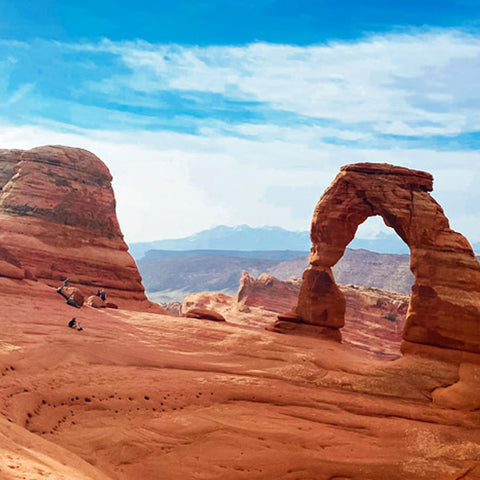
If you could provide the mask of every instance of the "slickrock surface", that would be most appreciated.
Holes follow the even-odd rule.
[[[426,346],[430,357],[408,354],[393,362],[378,361],[349,346],[316,338],[286,335],[222,322],[211,322],[146,313],[83,307],[79,312],[65,304],[55,290],[39,282],[0,278],[0,309],[2,313],[2,337],[0,343],[0,479],[138,480],[209,479],[368,480],[480,480],[480,397],[478,390],[479,356]],[[73,310],[85,329],[81,333],[66,326]]]
[[[345,326],[342,330],[342,341],[346,344],[352,345],[384,359],[392,359],[400,357],[400,346],[409,300],[409,296],[372,288],[349,285],[338,286],[346,299]],[[264,273],[257,279],[252,278],[248,273],[244,271],[237,296],[233,297],[219,292],[203,292],[187,296],[182,303],[181,312],[184,313],[192,309],[210,309],[222,314],[229,323],[260,328],[273,328],[275,332],[298,333],[295,328],[299,325],[285,325],[277,321],[275,313],[293,309],[296,306],[300,289],[300,282],[295,280],[284,282]],[[301,333],[314,336],[318,334],[315,329],[301,328]]]
[[[68,277],[73,285],[79,288],[86,297],[97,292],[97,288],[106,288],[109,299],[117,304],[140,309],[153,308],[153,304],[147,301],[138,271],[134,261],[128,253],[115,213],[115,199],[111,184],[112,178],[108,169],[100,159],[86,150],[60,146],[47,146],[26,151],[18,150],[0,150],[0,275],[12,278],[35,278],[52,285],[59,285],[63,279]]]
[[[385,359],[394,359],[400,355],[400,347],[409,301],[409,296],[373,288],[340,285],[341,290],[346,299],[345,325],[342,329],[342,342],[367,351]]]
[[[411,269],[415,277],[404,336],[406,341],[418,344],[432,345],[463,351],[480,353],[480,266],[469,243],[463,236],[449,228],[449,223],[442,209],[429,193],[433,188],[433,179],[430,174],[384,164],[366,164],[345,165],[319,201],[314,211],[311,230],[312,250],[309,260],[311,267],[304,272],[303,281],[296,312],[298,319],[306,323],[334,329],[342,328],[344,321],[345,304],[341,293],[332,276],[331,269],[342,256],[348,243],[353,239],[358,226],[369,216],[380,215],[388,226],[392,227],[411,249]]]

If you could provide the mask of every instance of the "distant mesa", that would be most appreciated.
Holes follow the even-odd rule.
[[[25,278],[36,279],[57,287],[63,279],[67,278],[86,295],[95,293],[98,287],[106,289],[110,299],[120,306],[125,305],[132,309],[148,309],[154,307],[146,298],[139,273],[134,261],[127,250],[115,212],[115,200],[111,182],[112,178],[108,169],[98,157],[83,149],[60,146],[48,146],[25,150],[0,150],[0,276],[20,279]]]
[[[365,164],[345,165],[315,207],[311,228],[312,250],[309,258],[310,266],[305,272],[293,321],[335,330],[341,330],[345,322],[345,299],[332,274],[332,268],[344,254],[346,247],[354,237],[357,227],[370,216],[379,215],[402,239],[411,249],[411,269],[415,278],[404,333],[403,349],[411,349],[413,345],[427,345],[469,352],[480,353],[480,266],[468,241],[460,234],[450,229],[448,220],[439,204],[428,193],[433,190],[433,177],[427,173],[384,164]]]

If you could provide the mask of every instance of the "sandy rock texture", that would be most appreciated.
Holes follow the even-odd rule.
[[[276,313],[296,307],[301,283],[295,279],[288,281],[282,281],[263,273],[257,280],[244,271],[236,297],[217,292],[205,292],[188,295],[184,300],[181,307],[183,314],[193,309],[208,309],[221,313],[229,323],[260,328],[268,328],[281,333],[297,333],[309,336],[318,336],[318,329],[297,324],[287,323],[277,319]],[[409,296],[378,289],[351,285],[340,285],[339,288],[346,299],[345,326],[342,330],[342,341],[382,358],[391,359],[400,357],[400,347],[409,301]]]
[[[254,327],[226,322],[214,322],[123,310],[96,309],[84,306],[78,311],[66,305],[54,289],[35,281],[0,278],[0,308],[2,312],[2,335],[0,343],[0,479],[141,480],[176,479],[401,480],[480,480],[480,401],[477,378],[479,355],[431,347],[418,355],[412,350],[396,361],[380,361],[351,346],[310,337],[279,334]],[[82,333],[65,326],[73,310],[84,327]]]
[[[450,229],[448,220],[440,206],[429,193],[433,188],[433,177],[427,173],[384,164],[364,164],[345,165],[322,197],[314,210],[311,229],[312,249],[309,260],[311,265],[305,272],[296,312],[299,321],[332,329],[339,329],[344,325],[345,301],[333,277],[331,269],[342,256],[348,243],[353,239],[358,226],[368,217],[378,215],[409,245],[411,253],[411,269],[415,277],[404,335],[406,341],[415,343],[480,353],[480,266],[468,241],[460,234]]]
[[[263,273],[256,279],[252,278],[246,271],[243,271],[237,295],[237,299],[239,310],[248,309],[249,306],[255,306],[266,310],[280,313],[291,308],[297,303],[301,281],[297,279],[293,278],[288,281],[282,281],[269,274]]]
[[[59,285],[66,277],[87,296],[96,293],[98,287],[108,290],[108,297],[117,304],[139,309],[152,308],[153,304],[147,301],[137,268],[123,239],[115,212],[115,199],[111,184],[112,178],[108,169],[100,159],[86,150],[60,146],[47,146],[26,151],[20,150],[0,150],[0,275],[12,278],[29,278],[41,280],[51,285]]]

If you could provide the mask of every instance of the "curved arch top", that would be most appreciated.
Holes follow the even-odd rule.
[[[316,205],[313,216],[311,230],[312,247],[309,261],[311,265],[304,273],[296,314],[302,322],[337,329],[344,325],[345,301],[333,277],[331,269],[342,256],[347,246],[354,237],[358,226],[371,216],[380,215],[386,225],[392,227],[411,249],[411,269],[415,277],[403,339],[412,342],[480,353],[480,266],[468,241],[460,234],[450,229],[448,220],[439,204],[433,199],[429,192],[433,190],[433,177],[428,173],[385,164],[361,163],[344,166]]]

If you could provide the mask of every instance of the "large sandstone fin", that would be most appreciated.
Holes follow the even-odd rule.
[[[87,295],[95,293],[99,287],[106,289],[110,301],[122,306],[135,309],[149,309],[154,306],[147,300],[138,270],[125,242],[115,212],[116,203],[111,183],[112,177],[106,165],[95,155],[83,149],[60,146],[45,146],[26,151],[18,150],[0,150],[0,246],[2,254],[0,265],[0,275],[16,278],[34,278],[55,286],[66,277]]]

